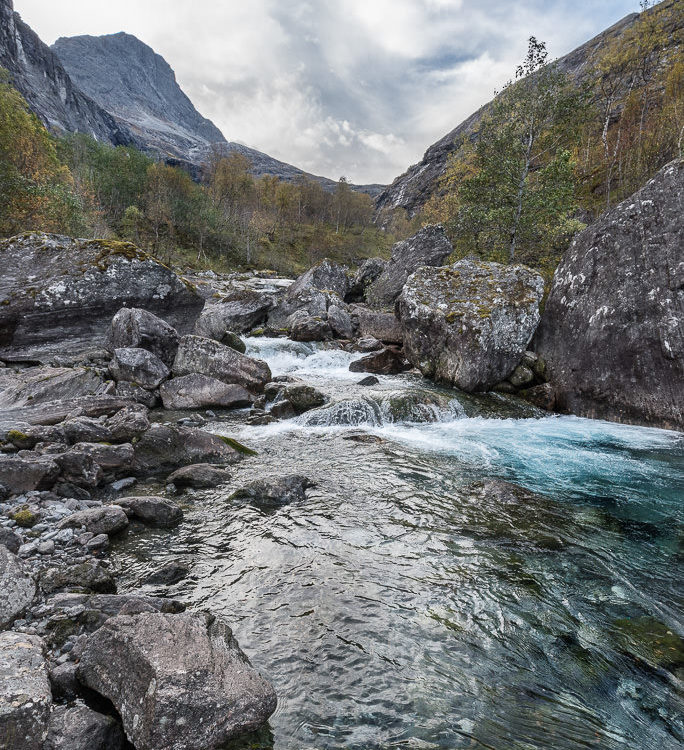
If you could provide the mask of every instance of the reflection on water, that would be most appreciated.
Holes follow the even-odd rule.
[[[194,606],[212,608],[229,622],[253,663],[275,682],[280,704],[267,729],[234,748],[493,748],[497,750],[602,748],[674,750],[684,742],[681,705],[684,664],[681,612],[684,440],[679,434],[564,417],[530,418],[530,409],[497,399],[472,399],[431,387],[413,377],[385,378],[373,389],[360,388],[346,368],[353,354],[264,339],[257,345],[276,373],[295,373],[328,393],[333,403],[299,419],[248,429],[238,421],[212,426],[245,442],[260,453],[235,467],[228,487],[186,495],[186,521],[175,531],[132,534],[114,550],[129,586],[173,558],[189,563],[192,575],[169,590]],[[316,482],[303,503],[268,508],[227,502],[228,494],[247,480],[302,472]],[[501,496],[482,487],[481,480],[493,477],[511,480],[540,494]]]

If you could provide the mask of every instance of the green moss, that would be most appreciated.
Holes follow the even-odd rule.
[[[614,623],[617,633],[617,640],[622,649],[651,664],[668,669],[676,669],[684,666],[684,642],[681,637],[670,629],[663,623],[649,616],[618,619]]]
[[[29,436],[21,431],[14,429],[10,429],[7,434],[7,438],[10,442],[14,442],[18,441],[23,442],[29,440]]]
[[[219,436],[220,439],[227,445],[236,451],[244,455],[253,456],[259,455],[252,449],[251,449],[232,438],[225,436]]]
[[[11,517],[17,524],[19,526],[23,528],[30,528],[37,524],[39,519],[36,514],[27,509],[21,509]]]

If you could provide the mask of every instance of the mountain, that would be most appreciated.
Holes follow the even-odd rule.
[[[438,141],[427,149],[422,160],[394,180],[376,199],[377,216],[382,220],[382,213],[398,208],[404,208],[411,217],[417,214],[429,199],[438,189],[440,179],[446,170],[449,156],[458,150],[463,138],[476,139],[480,122],[491,106],[491,102],[486,104]],[[625,33],[640,17],[634,12],[557,61],[558,68],[580,84],[587,77],[591,58],[598,50]],[[672,29],[681,28],[683,20],[679,9],[682,0],[664,0],[652,10],[670,15]]]
[[[236,152],[247,156],[252,163],[252,172],[258,176],[267,174],[291,181],[302,175],[314,180],[329,190],[334,189],[334,180],[309,174],[298,168],[242,144],[227,141],[219,129],[200,114],[178,84],[173,70],[164,58],[134,36],[121,32],[102,36],[78,36],[58,39],[52,47],[74,82],[96,102],[111,114],[122,127],[130,131],[141,148],[153,151],[172,163],[183,163],[196,168],[206,159],[210,149],[217,148],[226,154]],[[352,186],[375,197],[384,187],[380,185]]]
[[[100,140],[116,145],[131,143],[132,137],[126,128],[75,85],[59,59],[21,19],[14,10],[12,0],[0,0],[0,66],[9,71],[11,82],[24,97],[32,110],[51,130],[86,133]]]

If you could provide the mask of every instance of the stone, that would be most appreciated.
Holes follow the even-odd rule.
[[[8,528],[0,526],[0,545],[5,546],[11,553],[16,554],[23,541],[20,536]]]
[[[311,409],[321,406],[326,403],[327,399],[322,392],[310,385],[294,383],[286,386],[282,394],[283,399],[287,400],[292,406],[296,414],[300,414]]]
[[[0,630],[10,627],[13,621],[21,616],[31,604],[36,594],[36,589],[34,581],[26,571],[20,559],[7,549],[4,545],[0,545],[0,590],[2,594],[0,598]]]
[[[48,725],[52,700],[46,662],[43,653],[43,642],[38,636],[12,632],[0,632],[0,673],[3,677],[0,681],[0,747],[4,750],[42,750],[48,733]]]
[[[241,460],[242,455],[222,437],[193,428],[155,424],[134,445],[135,455],[134,474],[143,475],[174,470],[180,466],[201,463],[213,463],[230,464]]]
[[[365,356],[350,363],[349,368],[349,372],[369,372],[379,374],[399,374],[412,368],[400,350],[393,347],[387,347],[379,351],[370,353]]]
[[[136,384],[122,381],[117,383],[115,389],[116,395],[144,406],[149,409],[153,408],[157,405],[158,401],[155,393],[145,389]]]
[[[215,378],[195,373],[188,375],[172,378],[161,385],[160,393],[165,409],[196,409],[209,407],[240,408],[251,405],[252,400],[249,393],[243,386],[233,383],[229,384]]]
[[[122,381],[134,383],[146,389],[151,390],[157,388],[171,373],[164,363],[155,355],[145,349],[136,348],[114,349],[114,355],[109,364],[109,371],[112,377],[118,382]]]
[[[0,410],[40,404],[59,400],[99,394],[105,389],[102,376],[91,368],[79,367],[66,367],[37,366],[18,369],[6,368],[0,372]]]
[[[138,438],[150,428],[150,424],[147,407],[141,404],[132,404],[123,408],[107,419],[106,423],[106,427],[110,435],[110,441],[116,443],[128,443]]]
[[[346,267],[325,259],[304,273],[287,289],[286,298],[291,299],[312,289],[336,293],[343,300],[349,288],[349,283]]]
[[[548,379],[554,384],[557,409],[582,416],[680,430],[684,430],[684,260],[681,249],[684,232],[684,160],[677,159],[660,170],[641,190],[609,211],[575,237],[556,271],[533,348],[546,361]]]
[[[44,594],[50,594],[57,591],[66,590],[74,592],[112,594],[116,594],[116,583],[110,572],[101,562],[94,560],[60,567],[48,568],[42,571],[39,577],[39,585]]]
[[[213,340],[189,335],[181,339],[173,368],[173,375],[177,377],[197,373],[220,380],[227,384],[235,383],[254,393],[260,393],[266,383],[271,380],[271,373],[267,364],[263,361],[246,356]]]
[[[246,352],[246,345],[239,335],[231,331],[226,331],[226,332],[219,342],[243,354]]]
[[[123,750],[125,738],[121,725],[113,718],[97,712],[82,703],[71,706],[62,705],[54,706],[50,718],[48,736],[43,750]]]
[[[287,475],[287,476],[263,480],[254,480],[229,496],[229,500],[245,500],[260,505],[278,505],[306,500],[305,490],[314,485],[307,477],[300,475]]]
[[[328,322],[317,316],[315,317],[310,315],[305,311],[301,310],[296,312],[287,319],[287,328],[290,338],[295,341],[307,342],[316,341],[323,341],[332,338],[332,331]]]
[[[272,418],[281,419],[288,419],[293,418],[298,415],[291,402],[286,399],[280,399],[271,406],[268,413]]]
[[[365,353],[379,350],[384,348],[382,342],[373,337],[361,337],[356,342],[355,347],[359,352],[363,352]]]
[[[366,387],[380,384],[377,377],[371,375],[360,380],[357,384],[358,385]]]
[[[178,562],[170,562],[165,565],[156,571],[148,575],[143,579],[142,583],[148,585],[173,585],[186,577],[189,572],[188,566]]]
[[[6,422],[7,428],[0,428],[0,438],[13,445],[20,450],[31,450],[39,443],[60,443],[67,444],[68,440],[66,433],[62,426],[53,426],[33,425],[23,422],[18,423]]]
[[[135,454],[132,444],[128,443],[124,443],[116,445],[112,445],[104,443],[78,443],[73,446],[73,450],[82,452],[92,457],[93,461],[107,474],[114,473],[120,473],[130,468],[134,462]]]
[[[509,382],[516,388],[520,388],[533,382],[534,378],[534,374],[530,368],[523,364],[519,364],[514,370],[508,378]]]
[[[544,383],[519,391],[517,395],[536,406],[547,411],[552,412],[556,410],[556,396],[554,387],[549,383]]]
[[[4,270],[0,278],[0,358],[7,362],[35,360],[44,362],[65,351],[74,353],[104,346],[112,317],[123,307],[142,308],[160,316],[182,333],[192,329],[204,303],[201,297],[172,271],[130,243],[107,240],[87,240],[33,232],[0,242],[0,264]]]
[[[354,338],[356,331],[352,318],[348,311],[344,308],[335,304],[331,304],[327,311],[327,318],[328,324],[335,337],[350,340]]]
[[[111,441],[112,436],[109,430],[101,421],[86,417],[78,417],[78,418],[66,420],[60,426],[64,433],[69,443],[75,443],[86,442],[90,443],[99,442],[107,442]]]
[[[367,258],[361,265],[352,278],[345,300],[348,302],[360,302],[364,301],[368,287],[371,286],[386,268],[388,262],[380,258]]]
[[[121,348],[141,348],[149,351],[155,355],[169,368],[172,364],[178,347],[179,335],[175,328],[160,318],[146,310],[138,308],[122,308],[116,314],[111,322],[108,338],[108,345],[112,351]]]
[[[127,736],[138,750],[201,750],[218,747],[230,739],[263,725],[276,708],[276,696],[272,686],[252,668],[227,626],[220,621],[204,613],[171,615],[156,613],[143,613],[136,615],[121,615],[112,618],[88,638],[78,668],[78,678],[87,686],[112,702],[122,720]]]
[[[0,422],[11,421],[24,421],[33,425],[55,425],[67,419],[81,416],[96,417],[113,414],[130,403],[130,398],[107,395],[94,395],[63,399],[37,404],[4,409],[0,409]]]
[[[101,468],[89,450],[83,450],[73,445],[66,451],[52,456],[55,462],[61,469],[61,481],[85,488],[92,489],[97,487],[102,479],[103,473]]]
[[[403,344],[403,335],[399,321],[393,313],[379,312],[360,305],[353,305],[349,308],[358,328],[359,336],[363,339],[374,339],[386,344]]]
[[[231,476],[227,470],[208,464],[195,464],[178,469],[167,477],[166,483],[171,484],[180,489],[187,487],[194,488],[211,488],[225,483],[230,480]]]
[[[149,525],[161,528],[169,528],[178,524],[183,518],[182,508],[174,501],[166,498],[155,496],[134,496],[119,498],[114,501],[128,517]]]
[[[249,290],[236,290],[224,297],[218,302],[207,302],[195,325],[194,333],[199,336],[213,339],[222,342],[226,332],[230,331],[239,334],[246,333],[255,327],[265,323],[269,310],[276,304],[276,295]]]
[[[509,266],[465,259],[446,268],[421,268],[410,276],[397,302],[396,311],[401,323],[406,358],[425,376],[467,392],[486,391],[507,378],[520,361],[539,321],[539,304],[543,296],[544,282],[539,274],[523,266]]]
[[[128,518],[123,509],[117,505],[90,508],[72,514],[60,522],[60,528],[76,528],[85,527],[87,531],[96,535],[103,534],[110,536],[120,532],[128,526]]]
[[[412,237],[397,243],[392,248],[390,261],[374,283],[367,290],[366,297],[369,304],[376,308],[384,308],[393,306],[409,276],[422,267],[441,267],[453,251],[453,247],[447,238],[441,225],[427,225]]]
[[[53,698],[57,700],[72,701],[78,696],[80,689],[80,685],[77,680],[76,673],[76,663],[68,661],[50,668],[49,673],[49,679]]]
[[[37,455],[31,458],[8,455],[0,455],[0,483],[6,487],[12,494],[19,494],[29,491],[50,489],[54,484],[60,473],[60,468],[51,457]]]

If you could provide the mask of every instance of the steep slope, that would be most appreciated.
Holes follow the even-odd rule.
[[[476,138],[480,121],[492,103],[487,103],[441,139],[428,148],[420,162],[412,166],[403,174],[395,179],[378,197],[376,205],[378,212],[387,209],[404,208],[411,217],[418,212],[437,189],[439,180],[445,172],[450,154],[458,150],[458,145],[464,137]],[[588,62],[595,52],[631,27],[639,17],[638,12],[629,15],[611,27],[557,61],[561,70],[580,82],[586,73]],[[667,0],[663,5],[673,4],[674,0]]]
[[[126,127],[117,121],[75,85],[59,59],[21,19],[14,11],[12,0],[0,0],[0,66],[8,70],[13,84],[26,99],[31,109],[50,129],[86,133],[100,140],[116,145],[130,143],[131,136]]]

